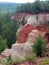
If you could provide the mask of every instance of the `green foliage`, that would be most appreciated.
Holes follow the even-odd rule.
[[[45,64],[49,65],[49,59],[47,58],[43,59],[40,63],[40,65],[47,65]]]
[[[6,59],[0,59],[0,64],[3,65],[10,65],[14,63],[15,63],[15,61],[12,57],[11,59],[11,55]]]
[[[3,60],[0,59],[0,65],[9,65],[5,63],[7,63],[7,61],[5,59]]]
[[[19,26],[17,25],[16,21],[10,19],[10,14],[8,13],[9,14],[5,14],[0,17],[0,36],[1,34],[2,38],[6,39],[5,38],[7,39],[7,44],[8,48],[11,48],[12,44],[15,43],[16,39],[16,33]]]
[[[22,4],[21,6],[17,7],[17,12],[21,12],[32,13],[32,14],[37,13],[37,14],[41,12],[49,12],[49,1],[35,1],[34,3],[30,3]]]
[[[43,57],[44,55],[45,50],[46,52],[46,40],[39,36],[32,47],[37,56]]]
[[[25,56],[25,61],[35,62],[36,60],[36,55],[32,53],[28,54]]]
[[[25,59],[23,58],[17,58],[15,62],[17,63],[21,63],[25,61]]]
[[[6,65],[9,65],[14,63],[15,61],[12,57],[11,59],[11,54],[7,59]]]
[[[8,57],[6,65],[7,64],[8,65],[14,63],[21,63],[26,61],[35,62],[36,60],[36,55],[32,53],[25,55],[25,57],[23,58],[16,58],[16,60],[12,59],[11,56]]]
[[[2,38],[0,34],[0,54],[3,50],[4,51],[5,48],[7,48],[7,40]]]
[[[24,58],[16,58],[15,63],[21,63],[26,61],[35,62],[36,60],[36,55],[32,53],[28,54],[26,54]]]

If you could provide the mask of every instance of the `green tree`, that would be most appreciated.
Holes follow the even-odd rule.
[[[0,37],[0,54],[3,50],[4,51],[5,48],[7,48],[7,40],[2,38],[1,34]]]
[[[44,55],[44,53],[46,49],[46,40],[39,36],[35,42],[33,46],[33,49],[37,56],[43,57]]]
[[[19,26],[17,25],[16,21],[10,19],[10,15],[8,14],[3,15],[0,19],[0,35],[5,39],[6,37],[7,41],[7,44],[8,48],[11,48],[12,44],[15,43],[16,39],[16,32]]]
[[[37,14],[41,12],[49,12],[49,1],[45,1],[35,0],[35,2],[34,3],[30,3],[22,4],[21,6],[17,7],[17,12],[25,12],[35,14],[33,13]]]

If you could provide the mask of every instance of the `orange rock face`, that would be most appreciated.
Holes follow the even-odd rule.
[[[35,28],[33,26],[28,24],[29,25],[27,25],[23,28],[18,36],[17,42],[19,43],[23,43],[26,42],[26,41],[28,37],[28,34]]]
[[[46,26],[36,26],[35,29],[38,29],[40,31],[49,32],[49,28]]]
[[[27,26],[22,27],[22,29],[19,34],[18,37],[17,42],[20,43],[25,43],[27,40],[29,33],[31,33],[32,30],[37,29],[40,33],[41,36],[44,36],[46,32],[49,32],[49,28],[45,26],[37,26],[35,27],[29,24],[25,25]]]

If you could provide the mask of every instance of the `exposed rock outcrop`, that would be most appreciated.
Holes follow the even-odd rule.
[[[18,36],[17,42],[19,43],[23,43],[26,42],[26,41],[28,37],[28,34],[35,28],[33,26],[28,24],[29,25],[24,26],[23,28],[20,32]]]
[[[25,55],[26,54],[32,52],[32,45],[34,44],[34,40],[35,42],[36,40],[39,35],[44,38],[45,38],[45,34],[48,33],[49,33],[49,28],[46,26],[42,26],[38,25],[40,24],[39,20],[40,22],[39,18],[38,18],[40,15],[41,14],[37,15],[33,15],[27,14],[27,17],[25,13],[24,14],[20,13],[22,14],[17,14],[18,17],[14,17],[16,19],[17,18],[17,23],[18,21],[21,22],[24,16],[26,21],[27,19],[27,23],[19,28],[17,34],[18,37],[16,43],[12,45],[12,48],[10,49],[6,49],[3,51],[1,55],[7,58],[8,56],[9,58],[10,53],[12,57],[15,58],[19,57],[23,58]],[[16,15],[15,14],[15,16],[16,16]],[[21,17],[21,15],[22,15],[22,16]],[[43,16],[43,15],[42,14],[42,16]],[[37,16],[38,16],[38,17],[37,17]]]
[[[16,42],[17,43],[12,45],[11,54],[13,58],[21,57],[22,58],[27,54],[32,52],[32,46],[34,43],[34,42],[39,35],[40,34],[38,30],[34,29],[36,30],[32,30],[31,33],[28,34],[28,38],[27,38],[26,42],[22,43],[24,44]],[[28,33],[28,32],[27,31],[27,33]]]
[[[10,49],[5,49],[5,51],[3,51],[1,55],[7,58],[11,53],[11,56],[16,59],[18,57],[22,58],[26,55],[25,54],[32,52],[32,45],[35,43],[33,42],[37,40],[36,39],[39,35],[43,37],[44,38],[47,31],[49,31],[49,29],[45,27],[45,28],[41,26],[37,26],[35,27],[29,24],[26,25],[22,27],[21,27],[19,31],[20,31],[18,34],[18,38],[15,44],[13,44],[11,49],[9,50]]]
[[[5,49],[1,54],[1,56],[7,59],[11,54],[11,49]]]
[[[28,41],[31,43],[33,43],[37,40],[36,39],[40,34],[40,32],[36,29],[34,29],[34,31],[33,29],[31,33],[29,33],[27,40]]]

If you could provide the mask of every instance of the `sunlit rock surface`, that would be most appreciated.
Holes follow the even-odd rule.
[[[40,24],[40,22],[38,22],[37,18],[36,20],[37,16],[33,15],[35,16],[31,15],[27,20],[27,24],[29,24],[35,26]]]
[[[24,46],[25,45],[21,44],[16,43],[18,44],[14,44],[12,45],[11,54],[13,58],[15,58],[20,57],[20,58],[24,57],[24,53],[25,55],[24,50]]]
[[[22,58],[27,54],[32,52],[32,46],[34,43],[34,42],[39,35],[39,31],[37,30],[32,30],[31,33],[28,34],[28,38],[27,38],[26,42],[22,43],[24,44],[20,43],[16,42],[16,43],[12,45],[11,54],[13,58],[21,57]]]
[[[30,44],[29,45],[27,41],[26,43],[22,44],[18,44],[17,42],[17,44],[13,44],[12,46],[11,53],[12,58],[18,58],[16,57],[24,58],[25,54],[32,52],[32,48]]]
[[[2,56],[6,58],[8,58],[9,57],[11,53],[11,49],[6,49],[1,53],[1,57]]]
[[[40,32],[36,29],[34,29],[34,31],[33,29],[31,33],[29,33],[27,40],[29,42],[34,43],[32,42],[36,41],[36,39],[40,34]]]

